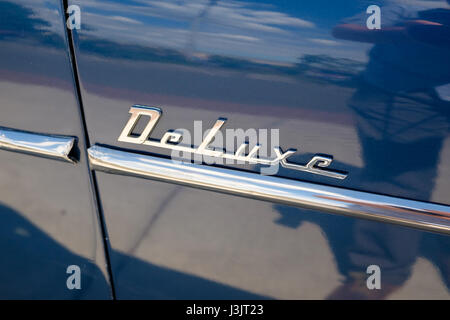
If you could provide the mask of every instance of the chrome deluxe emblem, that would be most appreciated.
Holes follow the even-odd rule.
[[[258,152],[261,146],[257,144],[246,155],[245,153],[248,144],[244,143],[233,153],[215,150],[208,148],[214,138],[227,120],[223,118],[219,118],[198,147],[194,148],[176,144],[181,141],[182,136],[179,132],[171,131],[166,132],[160,140],[151,139],[149,138],[158,121],[162,114],[161,108],[136,105],[130,108],[129,112],[131,115],[117,141],[139,144],[185,152],[207,156],[246,162],[252,164],[273,165],[278,163],[285,168],[317,174],[338,179],[345,179],[348,174],[328,169],[326,169],[332,162],[332,157],[319,155],[316,155],[305,165],[288,162],[286,159],[296,153],[297,149],[288,149],[284,153],[280,147],[274,147],[276,158],[264,158],[258,157]],[[141,116],[147,116],[150,118],[141,134],[137,136],[131,134],[137,124]]]

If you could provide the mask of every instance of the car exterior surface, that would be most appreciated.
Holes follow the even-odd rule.
[[[449,299],[450,277],[450,136],[450,4],[446,1],[228,1],[188,1],[25,0],[0,2],[0,126],[8,137],[9,130],[47,136],[52,142],[58,137],[74,138],[74,146],[65,162],[4,147],[0,152],[0,245],[4,258],[0,264],[0,298],[37,299]],[[308,170],[279,163],[269,173],[262,163],[229,163],[188,155],[192,166],[172,162],[175,143],[145,144],[142,139],[148,117],[128,129],[134,110],[160,117],[145,141],[162,141],[166,133],[183,132],[183,139],[191,132],[193,150],[207,140],[207,130],[222,120],[224,129],[241,129],[247,137],[253,131],[277,139],[281,150],[297,149],[287,162],[305,167],[313,158],[330,159],[330,163],[318,162]],[[80,267],[81,288],[70,286],[71,266]],[[370,286],[373,270],[381,274],[380,286]],[[373,24],[378,8],[381,25]],[[231,141],[233,153],[239,147]],[[274,157],[269,147],[267,158]],[[338,173],[340,178],[323,173]]]

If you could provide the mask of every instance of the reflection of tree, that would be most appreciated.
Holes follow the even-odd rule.
[[[194,57],[188,52],[171,48],[153,47],[131,44],[118,43],[114,41],[106,40],[80,34],[76,40],[80,49],[84,52],[91,54],[120,59],[189,65],[196,66],[215,67],[244,72],[306,78],[310,81],[317,81],[323,83],[329,83],[341,85],[351,85],[354,78],[364,68],[361,63],[348,59],[339,59],[324,55],[305,55],[300,58],[298,63],[292,64],[275,64],[270,62],[258,61],[237,57],[233,57],[216,54],[212,55],[202,55],[202,57]],[[64,47],[64,40],[62,36],[48,30],[51,25],[48,21],[35,16],[32,9],[7,1],[0,1],[0,40],[13,40],[19,38],[23,40],[35,41],[53,47]],[[95,30],[88,25],[84,25],[83,30]],[[210,5],[216,3],[211,0]]]
[[[189,64],[190,63],[185,55],[178,51],[173,49],[153,47],[147,47],[139,45],[124,44],[120,44],[112,41],[89,37],[81,36],[77,40],[79,49],[82,51],[90,54],[104,56],[110,58],[125,59],[135,61],[146,61],[170,63]]]
[[[336,58],[326,55],[303,55],[299,60],[301,61],[296,65],[297,67],[298,73],[313,79],[323,82],[329,82],[344,85],[351,85],[353,80],[363,69],[365,65],[363,63],[353,60],[345,58]]]
[[[150,47],[139,45],[119,43],[84,35],[81,35],[77,40],[79,49],[88,54],[104,56],[110,58],[123,59],[135,61],[141,61],[199,66],[220,68],[242,72],[306,78],[310,81],[316,81],[322,83],[329,83],[344,86],[351,86],[355,77],[364,69],[364,64],[354,60],[342,58],[336,58],[326,55],[304,55],[300,58],[298,63],[292,64],[287,63],[279,64],[236,57],[225,56],[217,54],[209,55],[205,54],[195,58],[191,54],[175,49],[159,47]]]
[[[47,45],[55,47],[63,47],[64,43],[63,38],[59,35],[45,29],[51,26],[51,25],[48,21],[35,17],[34,12],[30,9],[20,5],[7,1],[0,1],[0,40],[13,40],[19,38],[34,41],[38,41]]]

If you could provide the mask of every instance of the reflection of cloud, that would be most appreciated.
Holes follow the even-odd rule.
[[[388,3],[400,5],[400,4],[413,7],[417,7],[422,9],[441,8],[448,8],[450,7],[446,1],[444,0],[390,0],[392,1],[388,1]]]
[[[109,17],[113,20],[119,21],[127,23],[139,24],[143,24],[141,22],[133,19],[128,18],[121,16],[111,16],[113,17]]]
[[[312,39],[308,39],[312,42],[329,46],[334,46],[339,44],[339,42],[332,40],[327,39],[311,38]]]
[[[62,35],[63,31],[60,24],[60,18],[58,17],[60,8],[59,4],[55,4],[55,3],[44,0],[22,0],[16,4],[25,7],[33,11],[32,18],[40,19],[46,21],[49,25],[42,25],[38,26],[41,30],[60,35]],[[37,11],[33,10],[35,7],[40,9]]]
[[[256,3],[240,2],[228,1],[230,2],[218,2],[213,5],[206,18],[214,21],[223,25],[239,27],[243,27],[247,29],[281,31],[281,29],[274,26],[287,26],[303,28],[310,28],[314,27],[314,23],[277,11],[261,10],[262,6]],[[149,1],[134,1],[134,3],[106,3],[101,5],[101,9],[106,10],[116,10],[120,7],[122,12],[130,14],[130,13],[145,16],[172,17],[174,19],[185,20],[189,20],[195,17],[208,5],[208,1],[202,0],[180,1],[174,2],[151,0]],[[98,2],[96,3],[91,0],[83,1],[83,7],[92,6],[92,8],[98,8]]]
[[[301,28],[312,28],[315,26],[312,22],[297,18],[281,12],[275,11],[259,10],[253,6],[255,5],[243,2],[238,4],[234,3],[220,3],[213,7],[212,7],[208,16],[208,20],[213,21],[218,24],[237,27],[246,29],[259,30],[270,32],[284,32],[279,26],[285,26]]]
[[[169,14],[179,17],[179,18],[184,17],[192,17],[196,15],[207,5],[207,1],[193,1],[178,3],[171,3],[164,1],[146,1],[145,4],[146,6],[150,6],[152,10],[156,14],[160,15],[165,16]]]
[[[225,3],[219,2],[212,6],[204,20],[209,21],[225,26],[230,26],[238,28],[245,32],[245,30],[262,30],[268,32],[284,32],[279,26],[286,26],[300,28],[313,28],[314,24],[312,22],[291,16],[285,13],[276,11],[260,10],[260,5],[243,2],[229,2]],[[156,17],[169,18],[175,20],[186,20],[190,21],[196,17],[207,5],[207,1],[197,0],[175,3],[164,1],[148,1],[142,2],[142,6],[131,3],[115,3],[107,2],[100,4],[91,0],[87,0],[83,2],[83,9],[91,13],[97,13],[102,12],[101,15],[106,16],[105,12],[121,12],[120,19],[117,16],[109,17],[109,19],[127,22],[123,20],[124,16],[138,16],[145,21],[149,17]]]
[[[81,4],[83,26],[78,32],[83,39],[101,39],[122,44],[138,45],[144,47],[158,47],[178,50],[190,55],[205,54],[215,54],[293,63],[303,54],[322,54],[325,47],[335,46],[336,54],[349,55],[353,58],[358,55],[356,59],[361,60],[361,56],[365,56],[361,49],[353,50],[354,44],[328,41],[308,41],[307,39],[325,39],[329,37],[329,30],[320,29],[312,22],[282,11],[274,5],[270,4],[229,1],[192,0],[188,1],[128,0],[120,2],[84,0]],[[76,2],[70,0],[69,4]]]
[[[279,12],[269,11],[256,11],[253,15],[259,19],[257,20],[267,23],[278,25],[287,25],[301,27],[314,27],[314,24],[311,22],[297,18],[290,17],[286,15]]]
[[[232,34],[220,33],[201,33],[204,35],[215,37],[221,37],[227,39],[242,41],[249,41],[253,42],[255,41],[259,41],[259,39],[258,38],[249,36]]]

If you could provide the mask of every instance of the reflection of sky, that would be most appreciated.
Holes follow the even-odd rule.
[[[60,35],[62,35],[63,29],[62,31],[59,18],[60,10],[60,6],[57,2],[49,0],[22,0],[18,1],[12,1],[18,5],[22,5],[32,10],[34,8],[38,8],[40,10],[33,13],[32,18],[38,18],[47,21],[49,25],[42,26],[38,26],[43,30]]]
[[[274,4],[270,1],[249,2],[241,1],[211,1],[203,0],[181,1],[136,0],[118,1],[102,1],[86,0],[79,3],[82,11],[82,28],[79,35],[94,37],[125,44],[138,44],[142,46],[171,48],[190,53],[190,52],[225,55],[231,55],[248,58],[287,62],[295,62],[302,54],[323,54],[330,50],[348,58],[350,54],[360,60],[365,60],[365,55],[359,50],[354,50],[355,43],[338,40],[331,37],[331,27],[345,17],[353,15],[361,8],[354,5],[350,0],[340,1],[340,6],[332,2],[322,0]],[[355,44],[360,47],[364,44]]]
[[[76,4],[81,6],[81,26],[80,35],[119,43],[132,44],[148,47],[161,47],[179,50],[186,53],[202,53],[235,56],[239,57],[292,63],[305,54],[319,55],[325,54],[362,61],[366,61],[366,49],[370,48],[370,44],[358,43],[333,38],[331,34],[332,28],[346,18],[361,15],[364,24],[365,10],[369,4],[379,4],[382,8],[392,4],[406,7],[413,11],[446,6],[446,0],[389,0],[359,1],[349,0],[331,1],[327,0],[301,1],[282,1],[264,0],[252,2],[231,0],[227,1],[194,0],[180,1],[150,0],[108,0],[103,1],[91,0],[75,1],[69,0],[69,4]],[[23,0],[20,2],[32,8],[37,3],[44,3],[44,9],[37,12],[39,18],[49,21],[51,16],[57,14],[57,9],[52,1],[44,0]],[[56,26],[52,25],[43,27],[56,33],[60,33]]]

